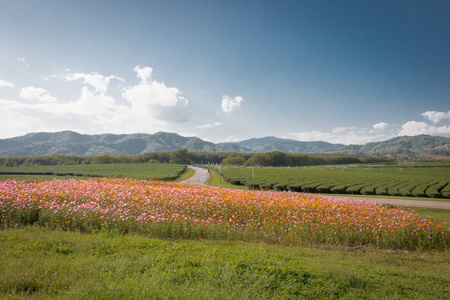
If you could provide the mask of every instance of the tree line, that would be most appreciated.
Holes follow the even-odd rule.
[[[27,166],[64,165],[91,164],[132,163],[164,163],[187,164],[213,164],[234,165],[257,166],[299,166],[341,164],[376,163],[387,163],[395,161],[391,158],[366,156],[322,154],[297,154],[274,151],[263,153],[242,153],[220,152],[190,152],[184,148],[180,148],[175,151],[157,152],[147,153],[133,156],[104,154],[93,156],[58,155],[23,157],[12,157],[0,158],[0,166],[6,167]]]

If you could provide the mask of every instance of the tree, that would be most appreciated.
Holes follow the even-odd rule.
[[[236,156],[228,156],[223,159],[222,162],[223,165],[231,165],[240,166],[244,164],[245,163],[245,159],[244,157],[235,155]]]
[[[188,152],[189,151],[185,148],[179,148],[175,151],[173,151],[170,155],[169,162],[175,164],[190,164],[191,160],[189,157]]]

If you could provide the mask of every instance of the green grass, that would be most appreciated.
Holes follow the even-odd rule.
[[[207,181],[206,184],[213,186],[218,186],[226,188],[243,189],[247,189],[247,187],[239,185],[235,185],[230,183],[226,181],[215,171],[211,169],[210,170],[209,175],[210,173],[210,177]]]
[[[186,168],[185,172],[180,175],[182,176],[180,176],[174,181],[179,182],[180,182],[188,179],[194,175],[195,173],[195,171],[194,170],[190,168]]]
[[[433,208],[421,207],[403,207],[403,209],[412,210],[416,211],[420,215],[423,217],[431,216],[431,217],[439,222],[450,221],[450,210],[448,209]]]
[[[20,229],[9,229],[0,232],[0,299],[128,299],[447,299],[450,292],[450,253],[409,253],[405,251],[381,251],[366,248],[328,249],[301,247],[289,247],[230,241],[180,240],[158,240],[135,236],[121,236],[108,231],[90,235],[73,232],[51,231],[43,228],[27,227]]]
[[[28,181],[45,179],[58,177],[69,178],[80,178],[92,176],[109,177],[118,177],[142,179],[173,180],[177,178],[185,172],[186,166],[174,164],[160,164],[130,163],[128,164],[100,164],[78,165],[39,166],[0,167],[0,174],[2,180],[10,179],[25,180],[23,178]]]

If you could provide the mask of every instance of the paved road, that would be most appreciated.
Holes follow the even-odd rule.
[[[450,209],[450,202],[432,201],[427,201],[403,199],[376,198],[365,197],[337,196],[329,196],[329,198],[338,199],[346,199],[356,201],[379,202],[377,203],[405,206],[420,207],[437,208]]]
[[[205,169],[192,166],[187,166],[190,168],[194,170],[195,172],[195,174],[193,176],[186,180],[181,183],[196,184],[206,184],[206,182],[209,178],[210,176],[209,171]]]
[[[432,201],[411,200],[401,199],[377,198],[363,197],[341,196],[330,196],[322,195],[330,198],[337,199],[346,199],[355,201],[359,201],[378,202],[384,204],[388,204],[404,206],[421,207],[437,208],[450,209],[450,202]],[[205,184],[209,177],[210,176],[208,170],[192,166],[188,167],[195,170],[195,174],[190,178],[182,182],[184,183],[195,184]]]

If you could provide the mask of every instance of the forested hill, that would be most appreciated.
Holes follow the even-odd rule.
[[[419,135],[417,136],[408,136],[396,137],[385,141],[365,144],[366,145],[349,145],[335,152],[342,154],[366,155],[371,156],[390,156],[398,158],[418,158],[422,159],[431,158],[450,158],[450,138],[425,135]]]
[[[92,135],[80,134],[72,131],[31,133],[20,137],[5,139],[0,139],[0,157],[25,156],[38,156],[58,154],[65,155],[99,155],[103,154],[120,155],[137,155],[152,152],[174,151],[181,147],[193,152],[225,152],[248,153],[263,153],[273,151],[310,154],[327,153],[332,153],[375,156],[387,156],[409,158],[450,158],[450,151],[447,147],[450,143],[450,138],[423,135],[411,137],[397,137],[389,140],[363,145],[351,145],[333,144],[319,141],[315,142],[303,142],[273,137],[256,138],[234,143],[222,143],[216,144],[204,141],[196,137],[184,137],[174,133],[160,132],[153,134],[106,134]]]
[[[216,144],[204,141],[196,137],[184,137],[174,133],[159,132],[154,134],[111,134],[89,135],[68,131],[52,133],[43,132],[39,133],[32,133],[19,137],[4,139],[0,139],[0,157],[23,156],[37,156],[57,154],[68,155],[87,155],[116,154],[135,155],[151,152],[172,151],[185,147],[188,151],[207,152],[226,152],[249,153],[275,151],[312,154],[332,151],[343,147],[345,145],[320,142],[302,142],[284,139],[279,139],[271,137],[258,139],[253,139],[236,143],[224,143]]]
[[[305,153],[309,154],[316,153],[321,153],[335,151],[344,147],[344,144],[334,144],[321,141],[305,142],[297,141],[289,139],[283,139],[270,136],[271,137],[258,138],[254,138],[234,143],[239,146],[249,149],[253,152],[259,153],[263,153],[272,151],[276,151],[298,153]]]

